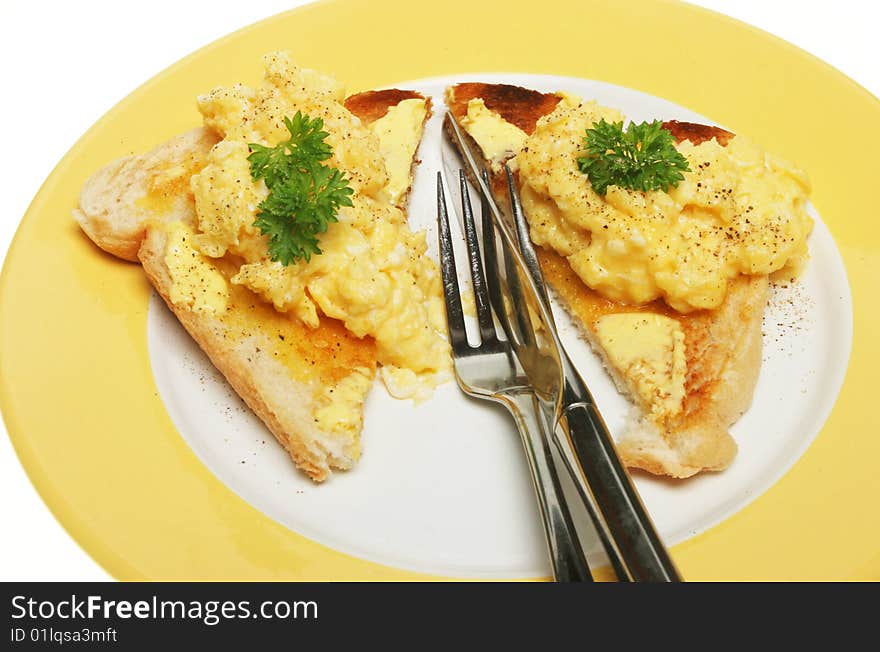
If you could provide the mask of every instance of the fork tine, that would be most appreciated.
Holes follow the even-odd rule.
[[[465,233],[478,321],[481,339],[483,343],[492,342],[497,338],[487,286],[481,258],[480,249],[476,228],[467,186],[467,182],[464,170],[460,170],[459,177],[461,192],[462,214],[465,227]]]
[[[469,347],[465,327],[459,289],[453,246],[441,174],[437,172],[438,233],[441,270],[449,336],[449,342],[454,351],[458,351],[465,347]]]
[[[504,167],[506,173],[508,190],[512,215],[514,220],[518,246],[525,262],[539,292],[540,297],[548,307],[550,305],[538,258],[530,238],[529,227],[523,211],[522,205],[511,170],[506,163]]]
[[[523,310],[516,310],[512,321],[504,302],[505,293],[513,305],[525,306],[526,302],[523,296],[518,277],[512,261],[505,247],[501,247],[499,262],[499,253],[496,242],[494,225],[488,204],[488,199],[481,193],[483,252],[487,273],[486,277],[491,303],[509,341],[516,347],[527,347],[532,345],[534,338],[532,326]],[[480,173],[487,188],[492,187],[488,173],[485,169]],[[504,281],[502,285],[502,268]]]
[[[508,341],[512,341],[512,333],[503,302],[503,293],[501,285],[501,269],[498,262],[495,228],[491,216],[488,201],[484,194],[480,192],[481,204],[481,222],[483,245],[483,255],[487,272],[486,278],[489,294],[490,302],[507,336]],[[489,188],[490,181],[487,171],[483,170],[481,175],[485,184]]]
[[[515,311],[514,320],[515,328],[511,327],[515,335],[510,339],[518,349],[528,349],[534,345],[535,339],[534,327],[529,312],[525,307],[528,305],[523,292],[520,278],[509,251],[504,251],[503,256],[508,289],[510,298],[514,305],[524,307]]]

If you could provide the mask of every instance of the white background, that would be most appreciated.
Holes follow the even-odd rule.
[[[300,4],[301,0],[252,0],[233,2],[226,0],[152,0],[146,3],[125,3],[102,0],[80,0],[74,3],[3,0],[0,9],[0,69],[4,89],[0,112],[3,137],[0,171],[4,192],[4,209],[0,215],[0,256],[2,260],[22,215],[46,176],[79,136],[113,105],[146,80],[188,53],[238,28]],[[875,3],[863,0],[836,0],[832,3],[797,0],[702,0],[694,3],[725,13],[780,36],[832,64],[880,97],[880,50],[875,32],[880,10]],[[0,424],[0,575],[0,580],[102,580],[110,577],[67,535],[41,501],[21,467]]]

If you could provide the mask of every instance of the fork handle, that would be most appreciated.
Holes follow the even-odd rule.
[[[682,581],[666,549],[662,543],[626,471],[616,453],[606,426],[595,405],[588,403],[576,403],[566,407],[562,413],[561,426],[575,455],[570,466],[579,484],[588,491],[601,514],[600,525],[604,530],[605,538],[613,542],[631,580],[638,581],[673,582]]]
[[[540,408],[532,392],[522,392],[507,396],[507,406],[514,418],[522,439],[535,488],[544,527],[554,578],[558,582],[589,582],[593,579],[563,494],[551,451],[551,444],[545,421],[540,415]]]

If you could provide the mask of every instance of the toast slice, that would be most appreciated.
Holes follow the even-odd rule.
[[[128,261],[137,262],[139,249],[145,236],[148,223],[159,221],[181,221],[191,224],[196,220],[192,195],[189,189],[189,178],[204,167],[209,151],[220,139],[214,131],[204,127],[198,127],[169,140],[146,153],[121,158],[108,164],[87,179],[80,193],[78,208],[73,211],[74,218],[89,238],[99,247],[110,254]]]
[[[424,127],[431,114],[431,99],[415,91],[397,89],[369,90],[345,98],[344,105],[376,134],[380,144],[380,150],[385,160],[389,175],[389,188],[388,199],[402,210],[406,208],[416,167],[421,162],[416,158],[417,149]],[[399,111],[411,103],[415,103],[415,110],[404,116],[404,124],[387,121],[391,111]],[[424,112],[417,108],[419,102],[423,103]],[[403,146],[401,140],[407,141]]]
[[[761,320],[769,295],[768,276],[741,276],[732,282],[722,305],[718,309],[678,313],[660,299],[639,307],[608,300],[583,282],[564,257],[548,247],[536,247],[546,280],[603,362],[618,388],[634,405],[636,410],[618,441],[618,451],[625,465],[659,475],[683,478],[702,472],[726,469],[736,454],[737,447],[727,428],[750,406],[761,363]],[[480,104],[527,135],[533,134],[538,120],[554,111],[562,96],[508,85],[475,83],[463,83],[447,88],[445,100],[451,115],[483,152],[486,166],[492,171],[499,196],[506,196],[500,165],[517,154],[517,147],[501,147],[488,135],[468,124],[469,106],[474,99],[478,109]],[[734,135],[717,127],[671,121],[664,123],[678,141],[689,140],[694,144],[714,138],[723,146]],[[656,360],[654,371],[660,374],[683,373],[683,396],[670,396],[646,377],[643,359]],[[618,355],[605,328],[614,323],[619,338],[627,338],[630,348],[643,348],[639,361]],[[681,410],[672,417],[652,418],[664,400],[680,400]],[[640,341],[645,331],[666,335]],[[679,326],[669,329],[670,319]]]
[[[124,157],[110,163],[91,176],[85,183],[80,193],[79,206],[73,213],[75,219],[91,240],[103,250],[125,260],[138,262],[138,251],[145,236],[148,223],[181,221],[193,225],[195,217],[193,198],[189,186],[190,178],[201,170],[211,149],[220,139],[216,132],[206,127],[197,127],[159,145],[147,153]],[[414,91],[395,89],[356,93],[345,99],[344,105],[366,125],[372,125],[382,118],[393,108],[408,100],[422,100],[425,104],[425,113],[413,144],[417,146],[421,136],[421,131],[431,114],[431,100]],[[405,191],[392,202],[402,210],[406,208],[412,177],[418,163],[414,149],[406,148],[408,163]]]
[[[173,281],[167,260],[174,238],[178,235],[174,228],[149,228],[139,251],[139,259],[149,280],[181,323],[237,393],[270,430],[298,467],[316,481],[325,480],[331,468],[349,469],[360,456],[359,436],[362,426],[362,404],[373,382],[377,368],[375,346],[371,338],[357,338],[335,319],[322,318],[318,328],[313,329],[279,312],[247,288],[228,283],[229,297],[225,310],[216,314],[172,300]],[[215,269],[225,279],[235,272],[224,270],[223,261],[202,257],[201,261]]]
[[[189,241],[197,215],[189,178],[204,167],[211,148],[221,139],[212,129],[201,127],[178,136],[145,154],[117,160],[93,175],[84,186],[74,217],[97,246],[123,259],[139,261],[154,288],[237,393],[262,420],[301,470],[317,482],[325,480],[332,469],[349,469],[359,459],[364,400],[373,383],[377,368],[376,342],[370,337],[357,337],[339,321],[320,314],[314,328],[275,310],[272,305],[244,286],[228,282],[238,267],[232,255],[211,259],[192,249]],[[409,133],[396,139],[406,141],[406,186],[395,204],[404,209],[416,163],[415,152],[430,111],[430,101],[413,91],[392,90],[354,95],[344,104],[369,127],[405,100],[423,100],[425,111],[417,124],[408,124]],[[200,277],[226,286],[225,310],[210,310],[210,298],[186,302],[174,296],[173,268],[180,264],[200,267]]]

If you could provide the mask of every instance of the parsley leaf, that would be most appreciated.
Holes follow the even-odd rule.
[[[306,116],[298,111],[292,119],[285,117],[283,121],[291,137],[271,148],[251,142],[249,158],[252,179],[263,179],[270,193],[259,205],[254,225],[269,238],[269,254],[271,259],[287,265],[301,259],[308,262],[313,254],[321,254],[317,236],[327,230],[329,223],[337,221],[338,208],[352,205],[351,196],[353,192],[343,172],[320,163],[332,155],[331,146],[324,141],[328,135],[323,129],[323,119]]]
[[[678,185],[684,178],[682,173],[690,170],[687,160],[674,146],[674,139],[670,131],[663,128],[661,121],[630,123],[624,132],[623,122],[608,123],[603,119],[587,130],[585,140],[586,155],[577,159],[580,171],[587,174],[595,191],[601,195],[605,195],[609,184],[636,190],[667,190]]]

